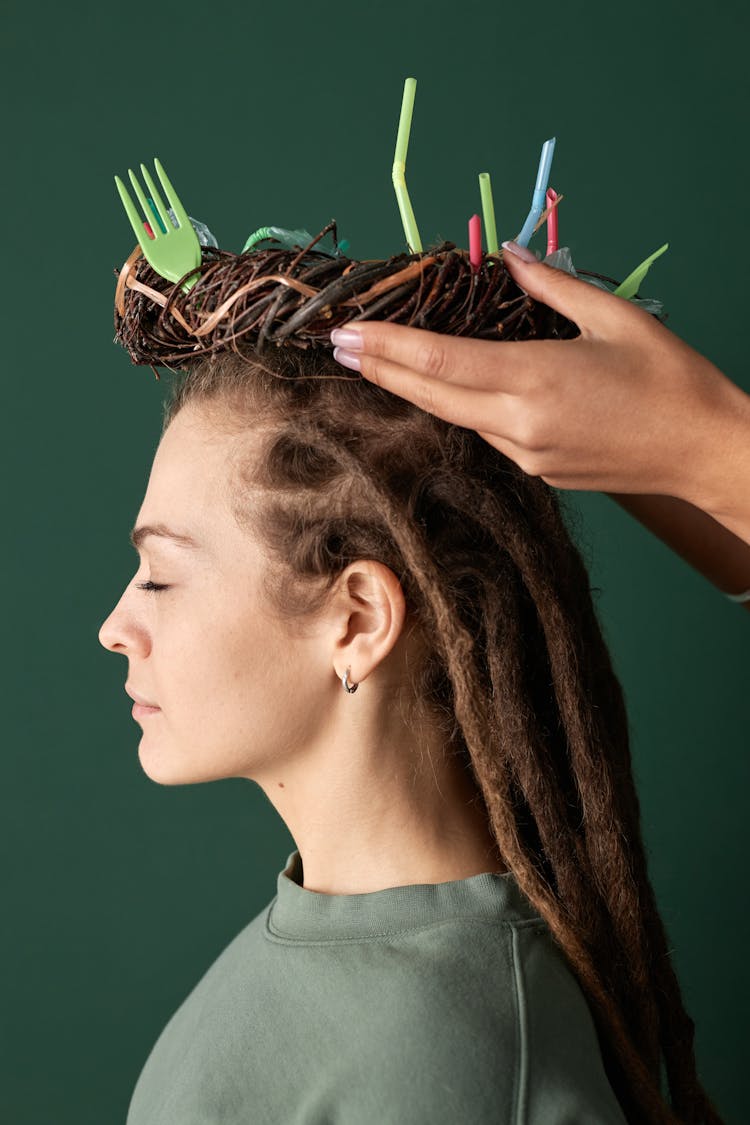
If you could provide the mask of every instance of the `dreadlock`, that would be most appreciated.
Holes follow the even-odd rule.
[[[304,350],[278,349],[250,358],[227,350],[201,358],[175,382],[164,407],[163,432],[183,406],[192,403],[229,434],[262,433],[261,452],[233,459],[230,486],[235,519],[260,537],[272,561],[265,589],[281,619],[294,624],[317,612],[345,566],[362,557],[386,564],[400,580],[409,612],[424,641],[421,660],[408,672],[412,713],[428,715],[446,731],[450,748],[462,758],[507,866],[552,933],[586,996],[596,1028],[606,1073],[628,1122],[650,1125],[723,1125],[695,1072],[694,1023],[686,1012],[648,873],[631,760],[626,705],[594,607],[586,565],[566,526],[561,498],[543,479],[529,475],[472,431],[446,422],[361,378],[332,376],[330,350],[315,346]]]

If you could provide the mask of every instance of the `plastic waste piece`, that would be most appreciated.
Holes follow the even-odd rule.
[[[189,215],[188,217],[201,246],[208,246],[218,248],[218,243],[215,237],[205,224]],[[170,207],[167,211],[172,222],[175,227],[179,226],[179,221],[173,209]]]
[[[561,269],[586,282],[611,293],[617,292],[609,284],[600,279],[578,274],[573,265],[570,247],[562,247],[542,259],[545,264]],[[624,297],[630,302],[643,308],[647,311],[659,315],[663,312],[663,302],[657,299],[646,298]],[[647,259],[648,264],[651,260]]]
[[[267,239],[275,239],[280,243],[282,248],[290,250],[303,248],[313,241],[314,236],[304,229],[289,229],[273,226],[261,227],[251,234],[246,241],[241,253],[249,252],[258,243]],[[333,247],[329,248],[326,244],[330,235],[320,240],[311,249],[316,252],[322,252],[334,257],[342,257],[349,244],[348,240],[339,240],[337,249]]]
[[[536,223],[545,207],[547,190],[552,162],[556,141],[556,136],[546,140],[542,147],[533,194],[532,204],[522,229],[514,240],[522,247],[527,247],[534,230]]]
[[[629,299],[636,292],[654,260],[655,260],[665,252],[669,244],[667,243],[649,256],[633,270],[615,291],[616,294]]]
[[[153,200],[149,197],[147,197],[147,201],[150,207],[154,217],[163,235],[167,233],[166,227]],[[149,232],[149,236],[154,238],[153,231],[152,228]]]

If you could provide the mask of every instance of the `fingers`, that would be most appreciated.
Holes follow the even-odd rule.
[[[362,337],[362,349],[358,351],[363,376],[398,393],[400,384],[407,386],[407,380],[421,377],[421,381],[408,384],[414,388],[403,396],[411,398],[412,393],[424,396],[428,393],[428,384],[432,381],[436,403],[450,401],[437,389],[446,385],[511,394],[520,394],[546,363],[563,376],[566,367],[577,362],[576,351],[562,350],[580,344],[580,339],[558,341],[498,341],[446,335],[422,329],[376,321],[357,321],[346,325],[347,330],[354,329]],[[396,377],[393,367],[404,370]]]
[[[503,412],[512,413],[512,405],[516,400],[500,391],[470,387],[447,381],[410,369],[383,357],[374,357],[363,352],[359,354],[361,374],[371,382],[411,402],[421,409],[451,423],[476,430],[482,425],[500,433],[504,430]]]
[[[486,431],[478,430],[477,433],[482,438],[490,445],[521,467],[524,471],[528,473],[528,452],[521,446],[515,442],[508,436],[502,436]]]
[[[532,297],[554,309],[576,324],[584,337],[609,335],[618,328],[622,329],[623,317],[633,313],[637,315],[643,311],[626,300],[562,270],[539,261],[527,262],[512,253],[506,253],[503,260],[508,271],[519,286]]]

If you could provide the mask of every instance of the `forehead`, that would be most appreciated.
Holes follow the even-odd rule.
[[[237,519],[237,469],[242,469],[259,451],[266,435],[263,423],[237,426],[238,418],[229,418],[228,424],[216,423],[215,412],[204,411],[199,403],[188,403],[175,415],[163,434],[155,453],[145,496],[132,533],[132,540],[141,524],[162,525],[162,530],[176,532],[184,547],[192,547],[190,540],[197,540],[201,548],[220,549],[220,542],[243,557],[254,538],[247,527],[247,500],[245,496],[242,508],[244,517]],[[247,484],[246,477],[242,474],[244,490]],[[152,542],[169,541],[163,538]]]
[[[162,436],[154,457],[148,486],[157,489],[168,488],[183,491],[191,489],[201,496],[221,491],[226,477],[229,456],[233,442],[231,436],[217,431],[196,408],[185,407],[181,410],[172,421]]]
[[[166,538],[167,534],[183,546],[195,546],[200,540],[202,531],[206,533],[219,522],[224,522],[228,513],[229,458],[231,439],[212,430],[198,414],[186,409],[179,412],[163,434],[153,459],[145,495],[131,539],[136,546],[145,539],[148,531]],[[147,525],[144,531],[137,530],[143,525]]]

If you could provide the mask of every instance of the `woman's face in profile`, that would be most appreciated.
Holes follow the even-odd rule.
[[[123,683],[160,709],[138,718],[143,730],[138,753],[143,770],[156,782],[178,785],[240,775],[257,779],[282,766],[315,735],[315,716],[326,713],[321,701],[334,676],[329,655],[313,630],[308,638],[290,638],[266,606],[260,590],[265,558],[249,533],[238,526],[231,512],[228,491],[229,458],[237,438],[218,434],[195,407],[186,406],[172,420],[157,449],[136,527],[157,526],[193,537],[195,545],[182,545],[162,535],[148,534],[139,543],[140,566],[98,633],[103,647],[128,658]],[[137,588],[147,581],[167,587],[155,593]]]

